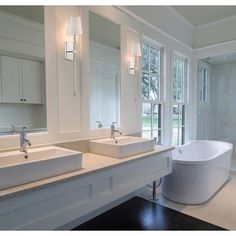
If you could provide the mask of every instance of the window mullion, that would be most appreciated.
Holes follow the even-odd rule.
[[[154,109],[154,105],[152,102],[151,104],[151,137],[153,140],[153,130],[154,116],[154,110],[153,107]]]
[[[141,71],[146,73],[148,77],[148,88],[147,86],[148,92],[146,97],[149,99],[146,99],[142,96],[143,97],[142,102],[143,104],[151,104],[146,107],[150,107],[150,113],[151,117],[149,118],[148,125],[145,123],[143,123],[143,132],[147,131],[146,129],[146,125],[150,127],[150,131],[148,132],[148,136],[152,138],[154,138],[154,136],[158,136],[159,139],[161,135],[161,118],[162,112],[160,112],[161,107],[162,107],[160,99],[160,90],[161,92],[160,83],[160,75],[161,71],[160,64],[160,50],[154,46],[145,43],[147,51],[146,52],[146,56],[148,56],[148,60],[146,64],[146,70]],[[158,60],[158,65],[154,64],[155,68],[154,67],[155,70],[157,65],[158,69],[157,67],[157,73],[152,73],[151,67],[152,59]],[[153,81],[156,84],[152,84],[152,78],[153,78],[155,77],[157,81]],[[157,127],[155,125],[155,119],[159,119],[158,120]],[[155,111],[157,111],[157,117],[155,117]],[[143,105],[144,109],[146,105]],[[144,118],[144,122],[146,122],[145,120]],[[152,58],[150,57],[153,56]]]
[[[148,72],[149,86],[149,96],[148,96],[150,100],[151,85],[150,87],[150,59],[151,61],[150,56],[150,46],[149,44],[148,49],[149,60],[148,63]]]

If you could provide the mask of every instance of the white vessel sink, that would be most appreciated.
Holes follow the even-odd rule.
[[[119,136],[121,137],[116,137],[116,140],[108,138],[104,139],[90,140],[89,143],[89,148],[91,153],[99,154],[108,156],[116,158],[123,158],[142,153],[152,151],[154,150],[154,142],[153,140],[145,139],[140,137],[124,136]],[[117,139],[117,144],[116,142]]]
[[[36,181],[42,179],[59,175],[69,172],[75,171],[81,169],[82,165],[82,153],[61,148],[53,146],[47,146],[49,147],[34,148],[28,150],[28,157],[29,158],[25,159],[25,153],[18,151],[12,151],[0,153],[0,190],[19,185]]]

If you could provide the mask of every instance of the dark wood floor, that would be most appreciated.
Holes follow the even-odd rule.
[[[212,224],[203,221],[190,216],[165,207],[139,197],[135,197],[110,210],[79,226],[72,230],[224,230],[224,229]]]

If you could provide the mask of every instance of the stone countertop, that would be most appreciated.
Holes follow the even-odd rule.
[[[153,151],[143,153],[120,159],[115,158],[102,155],[99,155],[91,153],[83,153],[82,158],[82,169],[57,176],[39,180],[37,181],[9,188],[9,189],[0,190],[0,200],[4,200],[8,198],[18,196],[22,194],[32,192],[41,189],[46,188],[52,185],[62,183],[80,177],[98,172],[107,169],[126,164],[141,158],[147,158],[154,155],[173,150],[175,147],[171,147],[162,145],[156,145]]]

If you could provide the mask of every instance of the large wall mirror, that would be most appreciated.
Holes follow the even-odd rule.
[[[89,57],[90,65],[90,129],[103,128],[109,128],[112,122],[116,122],[116,126],[120,126],[120,60],[121,62],[120,53],[120,26],[92,12],[89,12],[89,27],[90,53]]]
[[[0,6],[0,92],[0,135],[4,135],[17,132],[23,127],[27,127],[30,132],[39,132],[46,131],[46,118],[45,65],[44,22],[44,6]]]

